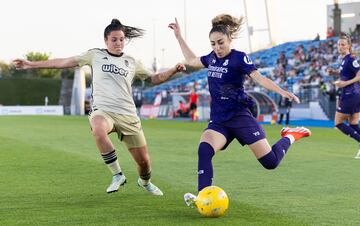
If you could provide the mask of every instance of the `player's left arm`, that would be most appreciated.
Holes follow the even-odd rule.
[[[153,75],[148,78],[148,81],[152,84],[156,85],[164,82],[171,78],[172,76],[179,72],[186,70],[185,64],[179,63],[173,67],[166,71],[161,72]]]
[[[255,70],[251,72],[250,77],[253,79],[259,84],[267,89],[275,92],[280,94],[282,97],[287,98],[294,101],[298,103],[300,103],[300,101],[298,97],[296,95],[281,88],[274,82],[266,77],[262,75],[256,70]]]

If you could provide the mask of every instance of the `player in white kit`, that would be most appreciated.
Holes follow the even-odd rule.
[[[124,53],[123,49],[126,41],[142,36],[144,31],[141,29],[124,25],[118,19],[113,19],[111,23],[105,28],[104,35],[104,39],[107,49],[92,49],[80,55],[67,58],[60,58],[43,61],[33,62],[21,59],[13,60],[17,69],[48,68],[69,68],[79,66],[87,65],[91,66],[92,72],[92,111],[89,116],[90,126],[98,148],[102,157],[109,168],[113,176],[112,181],[106,191],[110,193],[118,191],[119,187],[126,183],[126,178],[120,167],[114,147],[108,136],[111,132],[116,132],[120,140],[124,142],[137,165],[139,177],[137,183],[138,185],[154,195],[163,195],[162,191],[150,181],[151,175],[151,164],[146,141],[132,96],[132,90],[131,85],[136,77],[143,80],[147,80],[153,84],[158,84],[165,81],[178,72],[185,70],[185,66],[179,63],[172,68],[166,71],[152,75],[137,61],[132,57]]]

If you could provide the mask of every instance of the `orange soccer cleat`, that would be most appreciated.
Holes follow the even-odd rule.
[[[295,140],[295,141],[305,137],[307,137],[311,135],[311,131],[308,129],[304,127],[300,127],[292,128],[286,127],[281,130],[281,136],[284,137],[288,135],[291,135]]]

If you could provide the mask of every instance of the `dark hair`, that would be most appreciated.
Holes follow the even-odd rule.
[[[130,40],[133,38],[141,37],[144,35],[145,31],[142,29],[125,25],[121,24],[121,22],[117,19],[112,19],[111,24],[110,24],[105,28],[104,33],[104,38],[107,39],[107,38],[112,31],[116,31],[120,30],[123,31],[126,39]]]
[[[222,33],[226,35],[231,39],[237,38],[237,36],[241,29],[241,25],[242,25],[244,21],[244,17],[237,18],[232,16],[228,14],[221,14],[212,19],[212,28],[210,31],[209,35],[213,33],[214,32],[218,32]]]

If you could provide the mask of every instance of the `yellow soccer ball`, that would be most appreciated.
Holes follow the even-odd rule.
[[[228,196],[227,195],[224,190],[219,187],[215,186],[208,186],[201,190],[198,195],[196,199],[195,204],[199,213],[204,216],[207,217],[219,217],[223,216],[228,208],[229,202]]]

